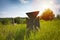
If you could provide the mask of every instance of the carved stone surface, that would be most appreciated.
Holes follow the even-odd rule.
[[[38,18],[37,16],[39,13],[39,11],[37,11],[33,12],[25,13],[28,15],[28,19],[27,17],[26,20],[27,28],[30,30],[40,28],[39,16]]]

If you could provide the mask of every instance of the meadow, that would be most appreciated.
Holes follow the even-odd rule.
[[[13,25],[13,24],[4,25],[0,23],[0,40],[60,40],[60,19],[56,19],[48,21],[40,20],[40,29],[38,31],[32,30],[34,31],[31,31],[29,35],[30,35],[27,39],[26,37],[26,31],[27,27],[26,29],[26,24],[17,24]]]

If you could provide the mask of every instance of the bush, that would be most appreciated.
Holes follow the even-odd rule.
[[[60,19],[60,15],[57,15],[57,18]]]
[[[7,18],[2,18],[1,20],[0,18],[0,22],[3,24],[10,24],[12,22]]]
[[[18,24],[20,24],[20,17],[16,17],[15,19],[14,17],[14,22]]]
[[[20,22],[23,24],[26,24],[26,18],[20,18]]]
[[[47,9],[46,11],[45,9],[45,13],[44,11],[41,17],[43,20],[52,20],[55,16],[53,13],[53,11],[49,9]]]

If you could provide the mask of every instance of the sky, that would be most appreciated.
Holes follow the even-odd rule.
[[[60,14],[60,0],[0,0],[0,17],[27,17],[26,13],[28,12],[39,11],[39,15],[41,15],[42,14],[44,10],[49,8],[53,11],[55,15]]]

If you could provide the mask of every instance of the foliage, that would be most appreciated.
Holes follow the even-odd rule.
[[[13,23],[21,24],[25,24],[26,22],[26,18],[17,17],[15,18],[0,18],[0,24],[15,24]]]
[[[57,15],[57,18],[60,19],[60,15]]]
[[[20,18],[21,25],[22,24],[26,24],[26,18]]]
[[[11,23],[10,19],[6,18],[2,18],[1,20],[0,18],[0,23],[5,24],[10,24]]]
[[[20,17],[16,17],[15,19],[14,17],[14,22],[18,24],[20,24]]]
[[[52,20],[55,16],[53,13],[53,11],[49,9],[46,9],[43,13],[41,17],[43,20]]]

